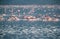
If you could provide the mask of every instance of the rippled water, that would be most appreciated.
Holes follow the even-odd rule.
[[[0,28],[1,28],[3,33],[1,34],[3,34],[1,38],[2,39],[60,39],[60,30],[59,32],[60,29],[60,25],[59,27],[60,23],[59,25],[60,22],[44,22],[38,21],[34,22],[26,21],[22,21],[14,22],[16,21],[12,22],[14,21],[10,22],[6,21],[1,23],[0,22],[1,26],[0,24],[1,27]]]
[[[7,19],[3,21],[0,21],[0,39],[60,39],[60,21],[57,22],[54,22],[54,21],[28,21],[29,20],[25,21],[25,20],[19,20],[19,21],[7,21],[8,18],[9,16],[4,17],[6,18],[7,17]],[[35,16],[38,16],[39,13],[45,15],[46,13],[48,14],[49,12],[51,12],[50,17],[52,15],[53,18],[53,13],[60,15],[60,11],[59,11],[60,9],[59,9],[60,7],[56,6],[56,7],[50,7],[50,8],[47,8],[47,6],[45,8],[43,6],[40,7],[40,8],[38,7],[35,8],[35,11],[37,8],[39,8],[36,12],[34,12],[34,14],[30,14]],[[6,13],[4,13],[8,15],[8,14],[11,14],[11,12],[8,11],[9,9],[11,10],[10,8],[13,7],[13,8],[16,8],[16,6],[10,6],[9,8],[8,6],[5,6],[5,8],[7,8],[7,10]],[[20,14],[22,14],[24,12],[21,7],[21,13]],[[19,6],[24,8],[27,8],[27,6],[24,7],[24,6]],[[32,7],[29,8],[29,6],[28,6],[28,11]],[[45,10],[46,8],[47,12],[46,11],[43,12],[43,10]],[[2,12],[4,9],[2,11],[0,11],[1,12],[1,14],[4,14]],[[16,12],[13,13],[14,15],[16,15]],[[41,9],[42,11],[39,11],[39,9]],[[48,11],[48,9],[53,11]],[[25,14],[28,15],[28,12]],[[60,19],[59,17],[56,17]],[[16,11],[15,9],[14,9]],[[55,9],[53,10],[53,9]],[[52,6],[52,5],[51,5]],[[1,7],[1,6],[0,7]],[[18,7],[18,6],[17,7]],[[33,6],[32,6],[33,7]],[[48,6],[49,7],[49,6]],[[4,8],[4,7],[3,7]],[[8,8],[7,7],[8,7]],[[42,7],[42,8],[41,7]],[[18,8],[19,9],[19,8]],[[26,12],[26,11],[25,11]],[[18,13],[18,12],[17,12]]]

